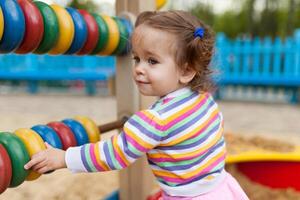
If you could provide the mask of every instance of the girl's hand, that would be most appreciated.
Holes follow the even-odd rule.
[[[52,147],[52,146],[45,142],[47,149],[38,153],[33,155],[31,159],[24,167],[26,170],[30,169],[39,173],[42,174],[52,170],[54,170],[62,168],[66,168],[65,157],[65,151],[58,149]]]

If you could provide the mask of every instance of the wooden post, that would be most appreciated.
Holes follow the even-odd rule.
[[[132,71],[131,73],[133,62],[130,54],[126,56],[120,57],[117,58],[116,81],[117,113],[119,118],[125,115],[129,116],[138,111],[139,110],[147,108],[147,107],[156,100],[152,97],[146,97],[139,95],[138,91],[132,78]],[[145,200],[153,188],[153,177],[152,173],[147,165],[147,161],[145,156],[137,161],[128,168],[120,172],[120,200]],[[117,0],[116,3],[117,15],[123,12],[129,12],[136,15],[142,11],[155,9],[155,0]]]

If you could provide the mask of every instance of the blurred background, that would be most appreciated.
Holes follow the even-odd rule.
[[[253,36],[270,36],[274,37],[278,36],[285,37],[292,34],[295,28],[300,27],[300,21],[298,20],[300,16],[300,4],[298,0],[242,0],[238,1],[230,0],[169,0],[163,7],[161,10],[178,9],[191,11],[193,13],[208,24],[212,26],[216,32],[223,32],[230,37],[236,37],[245,34]],[[56,3],[65,6],[70,6],[96,12],[102,12],[113,15],[115,14],[115,0],[42,0],[49,3]]]
[[[300,0],[166,0],[160,10],[180,9],[189,11],[211,26],[216,34],[215,54],[211,66],[215,70],[214,78],[218,88],[214,95],[224,116],[225,122],[225,132],[229,137],[228,141],[229,147],[238,150],[257,147],[265,148],[280,152],[288,149],[292,151],[300,146],[300,102]],[[57,56],[28,54],[22,55],[12,53],[8,54],[0,54],[0,131],[12,131],[22,127],[30,127],[36,124],[44,124],[50,121],[59,120],[77,115],[85,115],[90,117],[100,124],[107,123],[117,118],[115,91],[116,60],[115,56],[71,56],[61,55]],[[23,184],[19,187],[9,189],[0,196],[0,200],[13,199],[102,199],[118,187],[117,172],[93,175],[75,175],[63,170],[46,176],[42,176],[39,180]],[[263,200],[268,199],[288,200],[300,199],[300,192],[293,188],[275,189],[254,182],[237,173],[233,169],[232,173],[237,177],[251,199]],[[49,4],[55,3],[65,7],[73,7],[91,12],[115,15],[115,0],[42,0]],[[53,79],[55,73],[68,78]],[[74,72],[82,77],[73,78]],[[99,187],[99,178],[103,186]],[[65,187],[56,187],[61,184]],[[86,189],[82,189],[83,184]]]
[[[272,41],[280,40],[282,44],[287,46],[289,45],[283,42],[291,40],[291,44],[294,44],[293,39],[296,35],[297,30],[300,26],[300,21],[298,20],[300,16],[300,4],[299,0],[243,0],[239,1],[227,0],[190,0],[186,1],[182,0],[168,0],[160,10],[179,9],[188,10],[211,26],[216,33],[217,38],[217,42],[224,42],[220,47],[221,51],[226,52],[222,50],[225,45],[225,40],[232,43],[256,39],[261,41],[262,46],[266,38]],[[47,3],[56,3],[65,6],[70,6],[75,8],[88,10],[90,12],[104,13],[110,15],[115,15],[115,0],[41,0]],[[41,60],[43,58],[35,58],[31,55],[20,57],[24,60],[18,60],[12,56],[3,55],[0,65],[9,69],[14,70],[20,62],[22,63],[31,56],[33,60],[37,59]],[[4,78],[0,81],[3,83],[1,93],[5,93],[7,86],[28,87],[29,91],[33,92],[37,89],[34,84],[27,82],[22,82],[21,80],[5,81]],[[98,88],[89,87],[90,93],[96,93],[92,90],[98,89],[98,94],[107,94],[112,91],[107,90],[108,84],[104,81],[99,81],[93,84],[97,84]],[[63,90],[67,83],[66,81],[53,83],[54,82],[40,81],[39,83],[41,87],[46,86],[49,88],[60,85]],[[100,63],[95,65],[108,65],[104,62],[110,62],[113,68],[114,62],[114,58],[99,58],[94,58],[94,62]],[[224,65],[224,61],[218,60],[212,64],[222,71],[223,74],[224,69],[218,65]],[[81,87],[86,83],[74,82],[69,82],[75,84],[76,88]],[[51,68],[46,66],[47,62],[45,59],[39,68]],[[270,58],[271,66],[274,59]],[[57,65],[65,65],[65,63],[61,63]],[[28,68],[32,68],[32,66],[25,66]],[[21,89],[15,88],[17,92]],[[64,60],[58,57],[54,62],[58,59]],[[275,54],[270,53],[271,57]],[[281,59],[285,56],[280,55]],[[88,62],[92,62],[93,58]],[[235,46],[232,44],[229,46]],[[281,55],[283,52],[279,52]]]

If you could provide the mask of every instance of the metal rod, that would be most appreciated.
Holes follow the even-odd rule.
[[[111,131],[113,130],[122,128],[125,123],[128,119],[128,117],[126,116],[122,118],[122,119],[108,123],[107,124],[99,125],[98,128],[100,132],[100,134],[102,134],[106,132]]]

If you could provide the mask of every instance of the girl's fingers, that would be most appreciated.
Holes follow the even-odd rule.
[[[24,166],[25,169],[27,170],[34,166],[35,165],[43,161],[45,159],[41,156],[34,156],[36,157],[33,156],[31,160],[26,164]]]
[[[31,159],[42,159],[44,156],[44,151],[41,151],[37,153],[32,156]]]
[[[41,152],[34,154],[31,159],[24,167],[26,170],[30,169],[30,168],[46,159],[44,152],[45,151],[41,151]]]
[[[45,144],[47,148],[48,149],[53,148],[51,145],[46,142],[45,143]]]
[[[36,171],[37,172],[41,174],[43,174],[51,170],[49,167],[45,166],[41,168]]]
[[[42,168],[47,165],[47,164],[46,160],[44,160],[38,163],[32,167],[32,170],[37,171],[41,168]]]
[[[44,167],[48,167],[45,169],[49,170],[61,168],[65,166],[66,165],[59,164],[57,160],[58,159],[57,156],[60,158],[62,158],[64,162],[64,151],[56,149],[49,144],[45,142],[47,149],[38,153],[33,155],[31,159],[24,167],[27,170],[31,168],[35,171],[39,172],[40,169],[44,169]],[[52,159],[54,158],[57,158],[57,159]],[[63,156],[60,155],[63,154]]]

